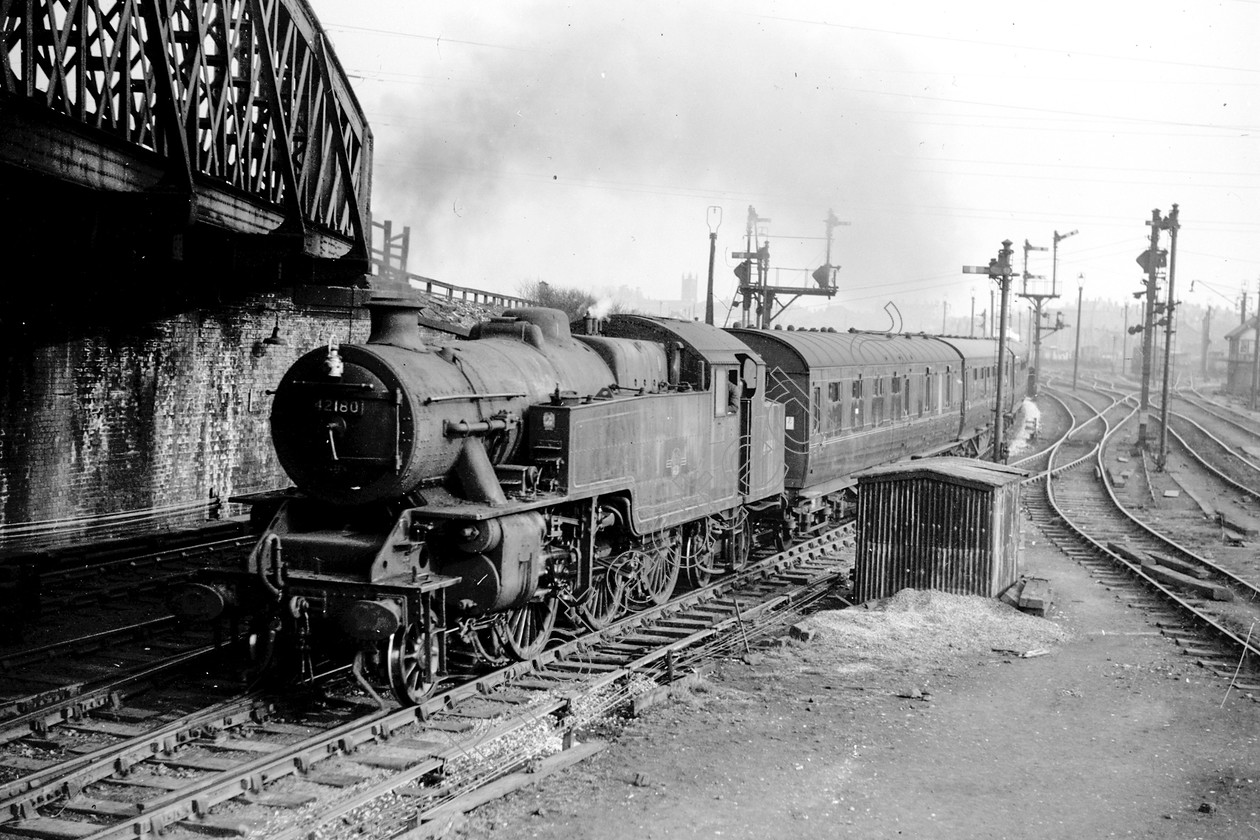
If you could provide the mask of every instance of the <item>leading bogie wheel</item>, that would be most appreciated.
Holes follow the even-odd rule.
[[[436,637],[418,623],[411,623],[395,632],[386,643],[386,664],[390,685],[396,698],[404,705],[412,705],[420,702],[430,694],[436,684],[436,664],[437,660]]]

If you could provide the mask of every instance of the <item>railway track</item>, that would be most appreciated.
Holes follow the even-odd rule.
[[[1175,397],[1185,403],[1192,406],[1198,411],[1212,416],[1232,429],[1246,445],[1260,446],[1260,423],[1254,413],[1246,413],[1232,406],[1214,400],[1193,388],[1184,388],[1173,393]]]
[[[245,534],[239,522],[163,538],[135,540],[94,550],[71,548],[9,556],[0,561],[0,611],[8,615],[7,627],[0,627],[0,657],[26,644],[46,647],[70,640],[87,628],[100,632],[168,615],[162,599],[168,585],[187,579],[202,567],[232,563],[257,542],[253,536]],[[42,615],[56,615],[56,622],[40,621]]]
[[[333,699],[279,709],[258,696],[235,698],[178,721],[133,719],[112,731],[131,737],[9,783],[0,793],[0,837],[144,837],[182,828],[273,837],[391,836],[408,827],[465,807],[478,789],[522,767],[587,755],[599,744],[582,742],[585,726],[636,697],[643,704],[720,652],[748,647],[763,635],[781,632],[808,604],[831,591],[851,571],[851,531],[842,528],[753,563],[746,570],[551,649],[534,659],[444,687],[416,708],[378,707],[362,698]]]
[[[138,731],[181,718],[189,710],[240,694],[244,685],[238,668],[223,654],[230,641],[205,628],[182,626],[164,608],[163,591],[168,584],[185,578],[201,565],[232,561],[253,539],[242,536],[241,523],[225,523],[175,535],[121,541],[96,548],[74,548],[6,556],[0,563],[11,569],[37,562],[44,615],[56,618],[4,638],[0,650],[0,786],[36,777],[53,768],[68,766]],[[133,705],[143,695],[143,708]]]
[[[1132,605],[1148,610],[1163,633],[1178,643],[1204,667],[1233,682],[1254,689],[1260,678],[1254,667],[1260,652],[1260,635],[1254,631],[1260,621],[1260,588],[1152,529],[1124,508],[1112,486],[1125,475],[1107,468],[1106,445],[1136,413],[1121,393],[1106,396],[1107,404],[1087,419],[1078,414],[1071,433],[1057,446],[1048,471],[1030,479],[1025,496],[1033,523],[1068,555],[1087,567],[1103,584],[1116,589]]]
[[[1203,423],[1184,412],[1169,410],[1169,434],[1189,453],[1192,458],[1224,483],[1232,487],[1254,502],[1260,501],[1260,447],[1260,431],[1252,432],[1247,439],[1238,434],[1230,435],[1231,440],[1225,440],[1219,433],[1223,424],[1229,430],[1228,421],[1214,413],[1205,412],[1200,414]],[[1214,431],[1204,423],[1209,423],[1218,428]],[[1251,440],[1250,444],[1240,443],[1240,439]]]
[[[14,766],[16,743],[35,734],[55,752],[49,733],[62,726],[87,720],[96,713],[109,715],[130,696],[152,691],[176,673],[196,670],[203,681],[218,672],[217,685],[230,685],[238,680],[225,671],[221,655],[229,644],[206,628],[181,627],[163,620],[153,620],[63,641],[52,645],[9,652],[0,657],[0,768]]]

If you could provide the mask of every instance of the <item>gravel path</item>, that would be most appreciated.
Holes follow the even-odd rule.
[[[631,723],[615,737],[615,745],[585,763],[475,811],[445,833],[450,837],[619,840],[680,837],[923,838],[1231,838],[1260,837],[1260,702],[1198,668],[1155,629],[1145,612],[1132,608],[1026,529],[1025,572],[1051,579],[1056,601],[1047,619],[1033,619],[991,602],[932,593],[900,593],[877,611],[821,614],[808,620],[820,631],[813,640],[722,662],[698,687]],[[1029,659],[1017,654],[1045,650]]]

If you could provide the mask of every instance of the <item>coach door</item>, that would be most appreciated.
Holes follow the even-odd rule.
[[[736,371],[739,379],[739,399],[738,403],[739,425],[739,481],[738,491],[741,497],[747,497],[751,489],[753,413],[753,399],[756,395],[758,384],[756,360],[742,354],[736,354],[740,364]]]

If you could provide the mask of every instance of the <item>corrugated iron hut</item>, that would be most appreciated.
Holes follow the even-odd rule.
[[[1020,578],[1020,564],[1018,551],[1020,482],[1028,472],[997,463],[954,457],[941,457],[901,462],[858,473],[858,511],[854,597],[857,602],[886,597],[906,588],[995,597]]]

